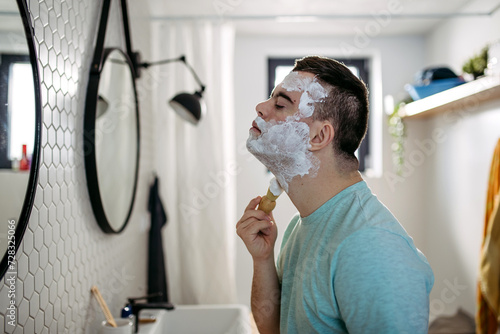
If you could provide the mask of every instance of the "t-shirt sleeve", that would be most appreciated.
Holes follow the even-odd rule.
[[[349,333],[427,333],[428,329],[429,307],[429,295],[434,280],[431,268],[423,255],[416,248],[411,247],[412,241],[390,231],[378,228],[374,228],[355,233],[347,238],[340,246],[334,260],[336,264],[333,282],[337,305]]]

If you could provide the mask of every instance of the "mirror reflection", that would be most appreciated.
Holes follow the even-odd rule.
[[[136,99],[133,75],[127,59],[120,50],[116,49],[109,52],[102,69],[99,84],[96,108],[95,131],[95,154],[97,179],[101,202],[107,221],[112,230],[116,232],[123,228],[128,219],[134,199],[136,180],[138,140],[138,124],[136,115]]]
[[[31,158],[33,154],[35,139],[35,123],[36,115],[33,71],[30,62],[29,51],[22,21],[17,4],[14,0],[1,0],[0,5],[0,187],[10,191],[0,191],[0,253],[3,258],[7,248],[7,239],[8,233],[19,220],[25,199],[30,176]]]

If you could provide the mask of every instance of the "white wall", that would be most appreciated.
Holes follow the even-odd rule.
[[[303,37],[292,38],[237,35],[235,46],[235,78],[236,140],[238,165],[242,167],[237,180],[237,211],[241,214],[251,198],[265,193],[269,184],[270,176],[262,165],[246,151],[245,144],[252,121],[256,116],[254,105],[267,98],[267,56],[285,55],[299,57],[310,54],[319,54],[335,57],[344,57],[345,53],[340,46],[348,44],[355,45],[353,38]],[[423,37],[407,37],[373,38],[366,48],[357,48],[355,55],[367,55],[376,59],[374,72],[382,75],[381,81],[373,80],[371,95],[376,94],[376,104],[371,107],[381,110],[381,100],[384,95],[391,94],[402,98],[404,84],[411,81],[414,73],[424,65],[425,53],[425,45]],[[389,183],[385,175],[379,178],[366,179],[372,189],[398,218],[414,239],[418,247],[423,248],[424,244],[422,224],[425,220],[423,213],[422,185],[418,176],[424,171],[423,167],[408,175],[403,181],[393,184]],[[237,284],[239,302],[249,305],[252,271],[252,262],[242,242],[237,240]],[[278,200],[274,215],[278,225],[279,233],[276,250],[277,251],[284,231],[290,218],[296,211],[285,193]],[[385,116],[379,115],[382,119],[383,127],[383,163],[384,173],[392,170],[390,146],[391,140],[387,133]],[[416,122],[410,126],[412,131],[417,131],[424,126],[426,122]],[[409,148],[414,147],[411,142]]]
[[[431,295],[431,310],[436,314],[451,314],[460,306],[473,314],[475,310],[475,300],[480,248],[484,223],[485,203],[489,170],[494,147],[500,136],[500,100],[481,105],[472,105],[446,117],[437,117],[428,121],[428,130],[440,129],[443,133],[444,141],[436,146],[436,150],[429,158],[429,167],[425,176],[426,190],[422,195],[426,198],[427,226],[425,234],[427,254],[435,273],[435,285]],[[500,12],[490,17],[453,19],[437,27],[427,38],[427,65],[447,64],[460,74],[462,64],[487,44],[500,38]],[[423,134],[412,134],[410,138],[415,139]],[[450,283],[460,288],[454,290],[449,287]]]

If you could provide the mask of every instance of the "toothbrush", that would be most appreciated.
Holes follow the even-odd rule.
[[[259,204],[258,209],[263,211],[267,214],[271,213],[271,211],[275,208],[276,204],[276,200],[281,194],[283,190],[276,179],[277,178],[273,178],[271,181],[266,195],[262,196],[261,200]]]

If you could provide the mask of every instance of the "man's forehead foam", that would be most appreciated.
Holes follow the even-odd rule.
[[[303,74],[296,71],[291,71],[285,78],[282,83],[282,87],[288,91],[295,91],[304,92],[302,93],[299,105],[299,114],[303,117],[311,117],[314,111],[314,103],[323,101],[326,96],[327,98],[327,93],[323,86],[318,82],[315,76]]]
[[[313,80],[315,78],[312,76],[307,76],[296,71],[292,71],[286,76],[282,82],[282,87],[288,91],[301,91],[301,92],[305,91]]]

